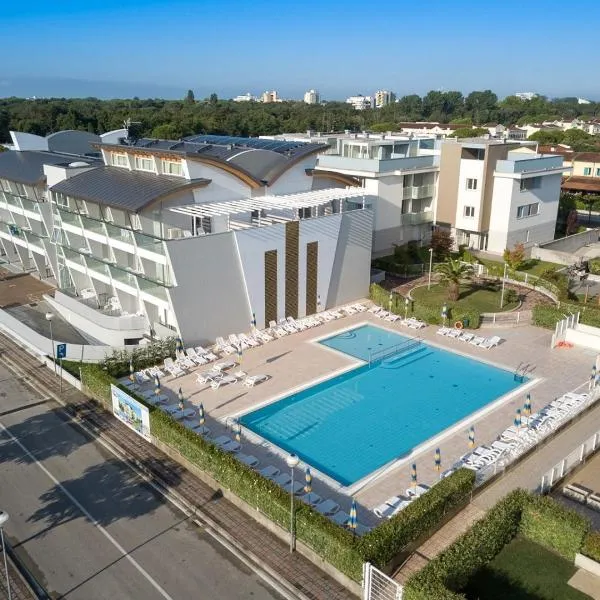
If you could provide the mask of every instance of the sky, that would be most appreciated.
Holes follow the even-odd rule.
[[[0,97],[13,95],[122,97],[127,96],[180,98],[191,88],[199,98],[214,92],[225,98],[248,92],[258,95],[267,89],[275,89],[285,98],[300,98],[306,89],[318,89],[324,99],[339,99],[358,94],[371,95],[380,88],[395,91],[398,95],[423,94],[432,89],[469,91],[491,89],[501,97],[519,91],[532,91],[553,97],[570,95],[600,100],[600,78],[596,60],[600,4],[597,0],[548,1],[536,0],[402,0],[371,2],[363,0],[328,0],[296,2],[265,0],[104,0],[100,2],[64,0],[3,0],[1,14],[3,56],[0,65]]]

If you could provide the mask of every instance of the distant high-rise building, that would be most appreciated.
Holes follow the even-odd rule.
[[[261,101],[264,103],[270,103],[281,102],[281,100],[278,96],[278,94],[276,90],[271,90],[273,91],[266,91],[262,94]]]
[[[346,99],[346,103],[350,104],[357,110],[362,110],[367,109],[372,107],[373,103],[371,97],[360,95],[352,96]]]
[[[320,100],[320,95],[318,91],[313,89],[312,89],[304,93],[304,102],[308,104],[319,104]]]
[[[248,92],[248,93],[234,97],[233,100],[235,102],[243,102],[256,101],[257,99],[256,97],[252,95]]]
[[[516,92],[514,95],[522,100],[524,100],[528,101],[533,99],[537,97],[538,95],[537,93],[531,92]]]
[[[578,104],[583,105],[591,104],[591,101],[584,98],[578,98]]]
[[[375,107],[380,108],[389,104],[393,103],[396,99],[396,95],[392,92],[385,90],[378,90],[375,94]]]

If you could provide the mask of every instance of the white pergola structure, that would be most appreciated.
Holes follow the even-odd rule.
[[[228,221],[228,229],[231,229],[231,217],[235,215],[246,214],[254,212],[258,212],[258,226],[262,226],[261,219],[263,211],[272,210],[283,211],[288,210],[294,213],[294,220],[298,218],[298,211],[302,209],[313,208],[329,204],[333,201],[340,200],[339,212],[342,212],[341,202],[346,199],[357,198],[362,198],[362,206],[365,207],[365,189],[356,187],[347,188],[333,188],[283,195],[273,195],[222,202],[208,203],[200,203],[168,208],[173,212],[199,218],[206,217],[217,217],[226,216]],[[290,220],[279,217],[279,219],[269,216],[267,220],[271,223],[278,220]],[[250,227],[251,224],[236,223],[237,228]],[[193,231],[194,236],[197,231]]]

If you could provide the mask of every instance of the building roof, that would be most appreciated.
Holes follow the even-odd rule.
[[[401,129],[425,129],[427,130],[434,129],[437,127],[441,129],[452,130],[456,130],[460,129],[469,128],[469,125],[461,124],[446,124],[435,122],[401,122],[396,125]]]
[[[270,184],[288,168],[302,158],[329,148],[326,144],[227,136],[205,135],[194,135],[178,141],[144,138],[126,144],[106,145],[102,146],[118,147],[124,151],[146,151],[150,153],[163,153],[183,156],[217,165],[222,165],[247,175],[258,184]]]
[[[0,153],[0,178],[6,179],[28,185],[34,185],[44,180],[43,164],[67,166],[77,158],[75,156],[45,151],[23,151],[11,150]],[[97,164],[99,162],[85,156],[84,161],[93,164]]]
[[[563,179],[561,186],[563,190],[600,193],[600,178],[581,176],[571,176]]]
[[[50,189],[54,192],[58,192],[73,197],[127,210],[131,212],[138,212],[153,202],[177,192],[192,188],[205,186],[210,183],[210,179],[201,179],[189,180],[182,178],[136,171],[131,171],[118,167],[102,166],[82,173],[60,182]]]
[[[573,161],[596,162],[600,162],[600,152],[580,152],[573,155]]]

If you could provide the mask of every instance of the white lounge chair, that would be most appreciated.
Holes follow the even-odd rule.
[[[267,343],[274,340],[273,336],[269,335],[266,331],[256,330],[254,334],[255,338],[260,340],[264,343]]]
[[[182,352],[178,354],[177,359],[175,364],[179,365],[183,369],[195,369],[198,365],[191,358],[187,356]]]
[[[367,312],[375,314],[376,313],[382,310],[382,309],[380,306],[374,305],[367,310]]]
[[[224,375],[211,381],[211,388],[216,390],[223,385],[237,383],[238,379],[235,377],[228,375]]]
[[[291,478],[289,474],[290,473],[285,472],[284,473],[280,473],[276,476],[272,477],[272,481],[273,481],[278,485],[283,486],[287,485],[291,482]]]
[[[186,353],[187,357],[191,360],[197,365],[202,365],[207,363],[208,359],[202,356],[193,348],[186,349]]]
[[[148,374],[152,377],[158,376],[160,378],[164,377],[165,375],[163,371],[157,366],[153,366],[155,367],[152,367],[147,370]]]
[[[391,322],[395,322],[401,319],[402,318],[398,315],[391,313],[384,319],[387,321]]]
[[[436,332],[436,334],[444,336],[447,336],[452,330],[451,328],[447,327],[440,327]]]
[[[300,481],[294,481],[292,486],[291,480],[290,482],[282,486],[283,490],[288,493],[292,493],[296,496],[301,496],[304,492],[304,484]]]
[[[458,338],[459,341],[464,342],[469,342],[476,336],[472,333],[467,333],[463,332]]]
[[[212,381],[218,377],[222,376],[222,373],[218,370],[215,369],[198,374],[196,378],[196,382],[200,384],[204,384],[208,383]]]
[[[308,327],[303,323],[301,321],[297,320],[290,316],[288,316],[286,320],[289,325],[293,328],[298,331],[302,331]]]
[[[142,370],[143,371],[138,371],[134,374],[136,379],[139,384],[142,384],[151,381],[150,377],[146,372]]]
[[[498,345],[502,340],[503,339],[498,336],[493,336],[487,339],[486,339],[481,343],[479,345],[480,348],[489,349],[493,347]]]
[[[380,518],[386,518],[392,515],[394,511],[406,498],[399,496],[394,496],[389,498],[383,503],[373,509],[374,514]]]
[[[322,502],[322,497],[317,494],[313,492],[310,492],[305,494],[300,498],[302,501],[310,506],[315,507]]]
[[[213,443],[223,450],[227,452],[234,452],[232,453],[238,452],[241,448],[241,444],[225,435],[223,435],[213,440]]]
[[[227,370],[236,366],[238,364],[234,361],[228,360],[226,360],[220,363],[215,363],[213,366],[215,370],[222,371]]]
[[[259,471],[259,474],[266,478],[267,479],[273,480],[280,475],[281,471],[277,468],[272,465],[268,465],[270,466],[265,467]]]
[[[166,403],[170,400],[166,395],[162,394],[156,395],[152,390],[148,390],[149,396],[143,396],[145,401],[153,406],[159,406]]]
[[[412,486],[406,489],[406,495],[408,498],[415,497],[415,498],[420,496],[427,492],[431,488],[424,484],[419,484],[416,486]]]
[[[357,310],[352,306],[346,306],[341,308],[341,311],[345,312],[348,315],[352,315],[357,313]]]
[[[420,329],[426,327],[426,323],[417,319],[409,319],[408,322],[408,327],[415,329]]]
[[[184,426],[189,429],[195,433],[204,437],[210,435],[210,429],[203,425],[196,423],[184,423]]]
[[[338,503],[330,499],[326,499],[315,507],[318,512],[326,516],[334,515],[336,513],[341,509]]]
[[[261,343],[254,338],[250,337],[243,333],[242,333],[238,335],[238,339],[239,339],[249,347],[257,347],[261,345]]]
[[[215,346],[217,350],[225,354],[225,355],[229,355],[234,353],[238,350],[229,343],[226,342],[223,337],[217,337]]]
[[[211,351],[207,350],[201,346],[197,346],[195,349],[197,353],[201,355],[202,357],[207,359],[208,361],[217,360],[218,356]]]
[[[462,330],[455,328],[454,328],[450,330],[450,331],[447,335],[447,337],[456,339],[459,338],[462,333]]]
[[[185,375],[185,371],[178,365],[174,362],[172,358],[166,358],[164,361],[164,367],[166,371],[170,373],[173,377],[177,377]]]
[[[486,339],[482,336],[474,336],[469,342],[471,345],[478,346]]]
[[[269,376],[262,374],[257,374],[259,375],[250,376],[245,379],[243,383],[244,386],[249,387],[253,387],[257,384],[261,383],[267,380]]]
[[[358,312],[363,312],[367,311],[367,309],[364,305],[360,303],[357,303],[351,306]]]
[[[259,463],[259,459],[252,455],[238,454],[236,457],[239,461],[245,464],[250,467],[256,467]]]

